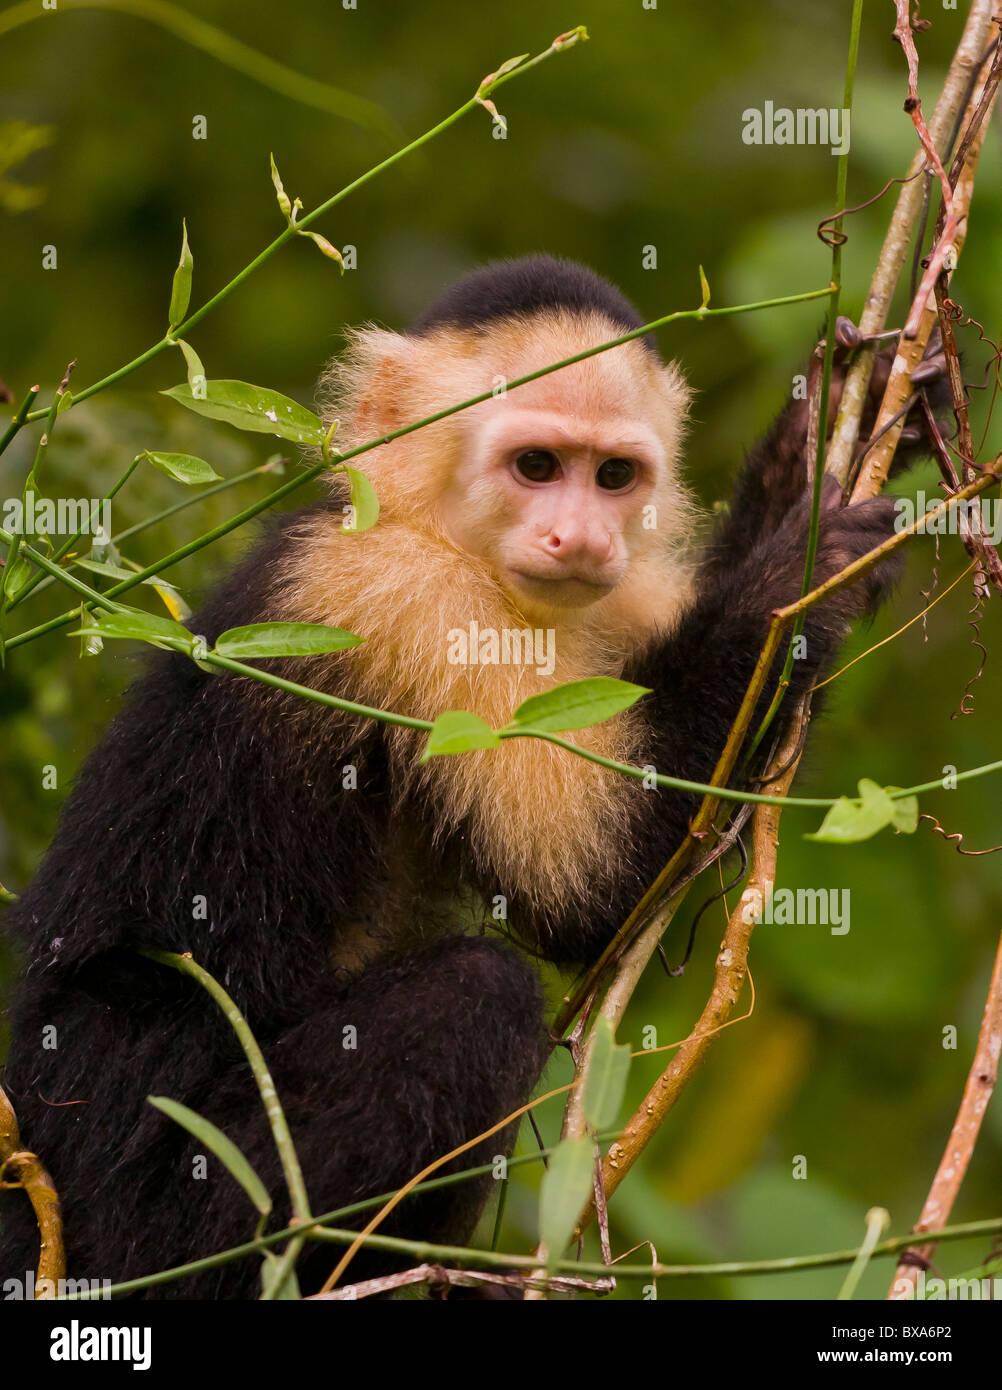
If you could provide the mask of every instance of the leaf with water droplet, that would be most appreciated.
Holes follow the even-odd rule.
[[[316,448],[322,447],[325,432],[321,421],[314,413],[295,401],[273,390],[234,380],[220,380],[206,381],[204,398],[195,396],[188,382],[161,392],[190,410],[206,417],[224,421],[240,429],[271,434]]]
[[[366,475],[350,467],[345,467],[345,472],[350,481],[352,516],[343,525],[343,530],[350,533],[359,533],[369,530],[376,524],[379,514],[379,504],[378,497],[372,484]]]

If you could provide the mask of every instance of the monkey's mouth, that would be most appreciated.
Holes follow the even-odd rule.
[[[560,608],[574,608],[587,607],[604,597],[616,587],[616,579],[599,579],[592,576],[584,577],[566,572],[544,575],[521,569],[511,569],[509,573],[512,582],[520,594],[545,607]]]

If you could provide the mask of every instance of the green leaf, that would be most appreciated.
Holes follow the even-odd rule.
[[[468,711],[449,711],[438,716],[429,735],[425,750],[420,761],[425,763],[430,757],[499,746],[501,741],[496,732],[478,716]]]
[[[176,344],[185,358],[188,383],[194,396],[199,397],[203,395],[206,387],[206,377],[202,362],[194,348],[183,339],[175,339]]]
[[[291,221],[292,209],[292,203],[284,188],[273,154],[270,154],[270,168],[272,181],[275,188],[277,200],[280,208],[287,221]]]
[[[596,677],[559,685],[546,692],[530,697],[515,710],[512,720],[513,725],[552,732],[580,729],[606,720],[632,705],[645,694],[650,693],[649,689],[610,677]]]
[[[366,531],[374,526],[379,517],[379,504],[378,497],[373,486],[366,475],[350,467],[346,467],[344,471],[348,476],[351,488],[351,498],[352,514],[343,524],[343,528],[346,532],[357,533]]]
[[[552,1267],[562,1256],[592,1190],[595,1170],[593,1142],[587,1138],[562,1140],[551,1156],[541,1183],[539,1216],[540,1238],[546,1248],[548,1269]]]
[[[492,83],[509,72],[513,70],[524,62],[530,55],[527,53],[509,59],[502,63],[500,67],[495,71],[489,79],[485,79],[485,83],[489,81]]]
[[[234,380],[206,381],[204,397],[194,394],[188,382],[161,392],[196,413],[210,418],[224,421],[240,429],[271,434],[306,445],[320,447],[324,438],[324,429],[318,417],[302,405],[275,391]]]
[[[241,1151],[225,1134],[207,1119],[182,1104],[167,1098],[147,1096],[149,1103],[192,1134],[219,1159],[244,1190],[261,1216],[266,1217],[272,1210],[272,1201],[261,1179]]]
[[[276,1301],[298,1300],[302,1298],[295,1267],[290,1267],[280,1287],[273,1292],[281,1265],[280,1258],[266,1251],[261,1270],[262,1292],[269,1294],[270,1298]]]
[[[889,824],[906,833],[911,833],[916,829],[918,820],[918,804],[915,796],[895,800],[889,795],[889,791],[870,779],[863,778],[858,782],[859,798],[840,797],[827,813],[818,831],[804,837],[808,839],[825,843],[855,843],[869,838]]]
[[[171,477],[187,485],[199,485],[219,480],[221,476],[205,461],[189,454],[144,451],[140,456]]]
[[[902,833],[914,833],[917,828],[919,816],[918,796],[912,795],[906,797],[892,798],[893,813],[892,822],[895,829]],[[886,788],[888,794],[901,790],[896,787],[890,786]]]
[[[189,247],[185,220],[182,224],[183,231],[181,252],[178,266],[174,274],[169,312],[169,325],[172,329],[184,319],[190,300],[193,265],[193,258]]]
[[[134,572],[115,564],[104,561],[100,561],[88,558],[81,558],[74,561],[77,566],[90,572],[118,580],[130,579],[134,578]]]
[[[323,624],[275,622],[249,625],[230,629],[222,633],[215,644],[214,650],[217,654],[231,658],[299,656],[332,653],[357,646],[365,640],[343,629]]]
[[[606,1129],[615,1123],[622,1103],[631,1058],[629,1045],[616,1045],[614,1028],[607,1018],[601,1015],[595,1023],[591,1052],[582,1100],[586,1123],[596,1130]]]
[[[57,416],[72,405],[73,401],[73,393],[68,389],[62,393],[57,406]]]
[[[98,636],[104,638],[139,640],[156,643],[167,641],[174,643],[181,641],[189,647],[193,639],[193,634],[178,622],[136,609],[130,608],[114,612],[90,613],[80,628],[70,635]]]
[[[181,621],[191,615],[191,611],[181,594],[174,585],[156,576],[150,576],[141,582],[154,589],[174,619]],[[105,561],[96,560],[88,557],[76,560],[75,564],[85,570],[118,580],[134,580],[136,571]]]
[[[304,230],[299,234],[311,239],[326,257],[331,259],[338,264],[341,274],[344,275],[344,267],[343,258],[339,250],[332,245],[329,240],[318,233],[312,231]]]
[[[13,601],[22,587],[26,584],[34,572],[34,567],[25,557],[18,555],[12,564],[8,564],[4,571],[2,590],[4,595],[9,601]]]
[[[699,273],[701,292],[701,303],[700,308],[704,309],[708,307],[710,301],[711,293],[709,285],[702,264],[699,267]]]

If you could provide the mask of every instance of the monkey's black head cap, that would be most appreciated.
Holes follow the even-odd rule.
[[[613,284],[582,263],[537,253],[521,258],[493,261],[463,277],[443,293],[414,324],[410,332],[418,337],[439,328],[480,329],[502,319],[535,315],[561,309],[579,313],[599,312],[626,332],[641,327],[645,319]],[[650,335],[638,340],[656,355],[658,350]]]

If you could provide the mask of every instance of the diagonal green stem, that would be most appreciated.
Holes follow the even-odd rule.
[[[295,226],[288,226],[241,271],[204,304],[143,353],[111,374],[73,396],[73,405],[78,404],[126,376],[184,336],[198,323],[284,245],[359,189],[434,139],[460,120],[489,94],[505,83],[570,45],[553,46],[510,72],[479,88],[477,93],[441,122],[367,171],[333,195],[312,212],[299,219]],[[27,416],[28,420],[40,418],[43,412],[38,409]]]
[[[140,521],[111,537],[112,545],[119,546],[130,538],[191,507],[214,495],[230,489],[251,479],[273,471],[276,464],[269,462],[254,467],[244,472],[205,488]],[[54,575],[37,576],[31,588],[41,591],[51,586],[57,580]],[[69,549],[81,537],[79,533],[57,552],[53,559],[62,559]],[[9,606],[13,611],[28,594],[26,589],[19,592],[17,599]],[[123,477],[107,495],[110,500],[125,482]]]
[[[268,1119],[287,1183],[294,1216],[297,1224],[308,1223],[312,1219],[304,1180],[289,1128],[271,1075],[259,1046],[246,1020],[233,1000],[212,975],[188,956],[139,946],[139,953],[152,960],[196,980],[210,995],[220,1008],[236,1033],[252,1070]]]

